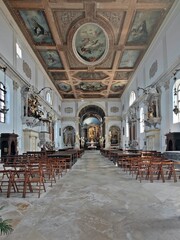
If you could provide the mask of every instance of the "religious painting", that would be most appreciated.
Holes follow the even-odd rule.
[[[140,55],[140,52],[142,51],[138,50],[125,50],[122,57],[120,64],[120,68],[134,68],[135,65],[137,60]]]
[[[121,136],[120,132],[120,128],[117,126],[111,126],[109,130],[110,139],[111,145],[118,145],[120,142],[120,136]]]
[[[108,77],[108,75],[100,71],[101,72],[79,72],[74,75],[74,77],[79,79],[82,80],[103,80],[103,79]]]
[[[63,94],[63,98],[66,99],[74,99],[75,98],[74,94]]]
[[[59,87],[61,91],[68,92],[72,90],[71,85],[70,85],[66,83],[63,83],[63,82],[59,84]]]
[[[123,90],[125,86],[125,85],[119,82],[120,83],[116,83],[112,84],[111,89],[113,92],[118,92]]]
[[[42,57],[48,68],[58,68],[63,69],[63,66],[61,60],[57,51],[53,50],[40,50],[40,53]]]
[[[115,80],[128,80],[129,76],[131,72],[126,72],[122,71],[124,72],[116,72],[114,79]]]
[[[135,16],[135,17],[132,28],[129,34],[128,40],[128,44],[135,44],[137,45],[146,44],[153,31],[155,32],[156,26],[158,26],[158,23],[161,16],[162,16],[161,11],[144,11],[142,12],[138,11]]]
[[[35,44],[54,44],[53,38],[46,20],[45,16],[44,11],[40,10],[19,10],[20,16],[21,16],[26,27],[30,33]]]
[[[80,84],[76,86],[76,89],[78,89],[89,92],[99,91],[107,89],[107,86],[99,82],[93,82],[89,83],[85,82],[81,82]]]
[[[51,72],[51,75],[54,81],[55,79],[55,81],[58,80],[68,80],[68,78],[65,72]]]
[[[109,47],[109,43],[108,39],[107,34],[103,28],[99,25],[94,23],[85,23],[87,24],[83,24],[80,28],[78,28],[74,35],[73,40],[73,49],[74,53],[80,62],[81,62],[88,65],[94,65],[99,63],[104,59],[107,54]]]

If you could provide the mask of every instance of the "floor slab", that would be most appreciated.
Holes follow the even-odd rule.
[[[9,199],[1,197],[1,205],[5,205],[1,215],[7,218],[12,218],[14,229],[13,233],[2,238],[8,240],[82,240],[168,240],[180,240],[180,180],[176,183],[169,181],[164,183],[157,181],[150,183],[147,179],[140,182],[114,165],[112,162],[102,156],[99,151],[96,150],[86,151],[69,172],[65,175],[51,188],[49,187],[47,193],[42,194],[40,199],[35,196],[28,195],[25,199],[18,198],[13,196]]]

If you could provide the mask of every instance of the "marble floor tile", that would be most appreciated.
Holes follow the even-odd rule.
[[[28,194],[26,199],[14,196],[8,199],[4,196],[0,196],[1,204],[5,206],[1,213],[4,218],[11,218],[14,229],[13,233],[8,236],[3,236],[2,239],[9,240],[110,240],[180,240],[180,182],[167,181],[164,183],[157,181],[150,183],[147,179],[140,182],[114,165],[112,162],[102,156],[98,150],[93,151],[86,151],[84,155],[78,160],[71,170],[54,184],[52,188],[48,187],[47,192],[42,194],[39,199],[34,195]]]

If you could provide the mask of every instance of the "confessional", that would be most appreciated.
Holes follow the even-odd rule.
[[[166,134],[166,140],[167,146],[166,151],[180,151],[180,132],[169,132],[171,133]]]
[[[17,142],[18,135],[14,133],[1,133],[1,140],[0,144],[1,148],[1,157],[3,157],[13,155],[17,155],[18,153],[17,149],[18,141]]]

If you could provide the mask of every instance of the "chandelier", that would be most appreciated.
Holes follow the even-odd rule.
[[[178,71],[179,73],[180,69],[176,69],[174,73],[174,105],[173,112],[177,115],[179,112],[180,114],[180,110],[178,106],[180,102],[180,93],[179,95],[180,89],[176,87],[176,82],[177,80],[176,75]]]
[[[6,73],[7,67],[4,67],[0,66],[0,71],[1,69],[4,73],[4,82],[3,89],[0,89],[3,91],[4,95],[4,99],[2,100],[4,100],[1,105],[0,109],[0,113],[7,114],[7,113],[9,110],[6,106],[6,92],[7,94],[6,87]]]

